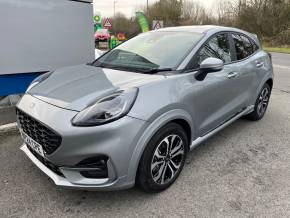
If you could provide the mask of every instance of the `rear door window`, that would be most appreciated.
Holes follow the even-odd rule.
[[[236,52],[237,58],[237,60],[242,60],[248,57],[254,53],[258,48],[249,38],[243,35],[239,34],[232,34],[232,36]]]

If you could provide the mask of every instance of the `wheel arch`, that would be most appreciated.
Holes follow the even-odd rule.
[[[183,128],[187,135],[189,147],[190,145],[192,140],[195,135],[193,123],[192,118],[189,113],[182,109],[175,109],[163,114],[152,122],[150,124],[146,129],[138,141],[131,158],[128,170],[128,180],[131,181],[135,181],[137,173],[140,160],[145,149],[150,140],[159,129],[163,127],[169,123],[177,123]]]
[[[256,100],[258,97],[262,88],[265,84],[268,84],[270,87],[272,91],[273,85],[273,78],[269,76],[268,76],[266,77],[262,80],[261,81],[259,84],[259,86],[257,88],[255,93],[252,97],[251,101],[253,105],[255,104]]]
[[[192,132],[190,124],[184,119],[175,119],[171,121],[164,125],[168,125],[170,123],[175,123],[181,126],[182,128],[185,132],[187,137],[188,145],[188,150],[190,150],[190,146],[192,139]]]
[[[272,91],[273,85],[273,79],[271,78],[269,78],[265,83],[269,85]]]

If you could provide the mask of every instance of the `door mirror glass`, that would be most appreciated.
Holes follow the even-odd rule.
[[[206,59],[200,64],[200,68],[196,75],[195,73],[195,78],[198,80],[204,80],[207,74],[210,73],[221,71],[224,67],[224,62],[220,59],[211,57]]]

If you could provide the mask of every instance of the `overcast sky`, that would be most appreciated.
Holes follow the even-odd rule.
[[[143,5],[146,5],[146,0],[116,0],[116,13],[121,12],[125,14],[126,16],[130,16],[134,15],[135,11],[135,9]],[[101,16],[104,17],[108,16],[112,16],[114,12],[113,6],[114,4],[114,0],[94,0],[94,10],[95,14],[101,13]],[[216,2],[216,0],[191,0],[194,1],[198,1],[205,5],[207,8],[211,8],[213,6],[213,2]],[[149,0],[149,4],[154,2],[157,0]]]

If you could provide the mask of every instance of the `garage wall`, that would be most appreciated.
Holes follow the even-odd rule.
[[[93,6],[91,0],[85,1],[55,0],[0,0],[0,75],[20,73],[28,73],[49,71],[60,67],[85,63],[92,61],[94,58],[94,43],[93,20]]]

